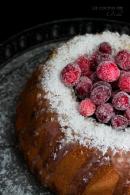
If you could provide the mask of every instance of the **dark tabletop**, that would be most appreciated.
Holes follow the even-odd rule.
[[[29,3],[22,1],[20,2],[10,3],[3,5],[0,4],[0,43],[7,39],[11,36],[19,32],[36,25],[54,20],[56,20],[68,18],[74,18],[85,17],[109,19],[120,21],[124,21],[129,22],[130,20],[129,13],[130,9],[128,5],[127,1],[119,0],[98,0],[100,1],[93,0],[89,1],[85,0],[80,1],[68,0],[58,1],[54,0],[56,1],[45,1],[39,2],[35,1],[35,3],[32,1]]]

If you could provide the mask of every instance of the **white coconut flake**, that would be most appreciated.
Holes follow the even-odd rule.
[[[118,33],[114,33],[107,31],[100,34],[93,35],[91,34],[87,34],[83,36],[78,36],[69,41],[58,49],[56,55],[46,62],[46,66],[43,66],[43,68],[47,67],[45,70],[45,74],[42,80],[42,85],[47,94],[46,98],[50,101],[51,109],[58,113],[58,119],[63,131],[65,134],[65,141],[68,142],[77,141],[81,144],[86,145],[92,147],[96,147],[104,153],[110,148],[114,151],[118,149],[123,149],[127,151],[130,150],[130,128],[127,128],[126,131],[118,131],[107,125],[98,123],[92,118],[85,118],[79,114],[78,109],[78,104],[75,100],[75,97],[73,97],[70,88],[64,86],[60,79],[60,73],[63,68],[69,63],[74,61],[78,56],[85,54],[91,55],[97,46],[102,42],[107,41],[112,45],[113,49],[113,55],[122,49],[126,49],[130,50],[130,37],[126,35],[119,35]],[[69,127],[66,129],[63,127],[65,126]]]

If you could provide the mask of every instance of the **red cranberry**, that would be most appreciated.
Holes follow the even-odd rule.
[[[99,51],[103,53],[110,54],[112,53],[112,49],[110,44],[107,42],[102,42],[99,46]]]
[[[94,71],[95,69],[99,63],[103,62],[104,61],[113,61],[113,59],[111,55],[106,53],[102,53],[98,51],[95,51],[92,55],[90,59],[91,67],[92,65]]]
[[[110,54],[98,52],[97,58],[96,61],[97,59],[97,64],[100,64],[101,62],[108,61],[114,61],[111,55]]]
[[[117,65],[118,64],[119,67],[124,70],[130,70],[130,53],[126,50],[122,50],[120,51],[119,51],[115,57],[115,61]]]
[[[118,92],[118,93],[114,95],[112,102],[113,105],[115,109],[119,110],[123,110],[122,111],[127,109],[130,105],[130,98],[128,94],[122,91],[120,92]]]
[[[111,89],[107,86],[102,85],[95,87],[92,91],[90,97],[95,104],[98,105],[102,104],[108,101],[111,96]]]
[[[115,63],[111,61],[106,61],[101,63],[100,63],[97,68],[97,75],[100,79],[104,81],[111,82],[115,81],[119,78],[120,74],[120,71]]]
[[[63,82],[66,86],[73,86],[77,83],[78,83],[81,73],[81,71],[80,67],[76,64],[69,64],[65,67],[64,68],[61,73],[61,78]]]
[[[94,114],[96,107],[94,103],[93,103],[91,99],[87,98],[87,99],[81,101],[79,107],[79,111],[81,115],[86,117],[91,116]]]
[[[121,90],[126,92],[130,92],[130,72],[124,72],[124,74],[123,72],[121,76],[120,76],[118,85],[120,89]]]
[[[128,126],[128,122],[127,118],[121,115],[116,115],[112,118],[111,123],[113,128],[120,130],[120,129],[124,129]]]
[[[91,70],[91,65],[89,60],[87,56],[83,55],[85,56],[80,56],[76,61],[76,62],[79,66],[81,70],[81,75],[83,76],[87,76],[91,75],[92,71]]]
[[[128,119],[128,123],[130,126],[130,107],[125,111],[124,116]]]
[[[85,76],[81,76],[79,81],[77,85],[76,84],[75,89],[76,95],[79,97],[77,98],[83,99],[89,95],[92,87],[92,82],[89,78]]]
[[[93,85],[93,88],[95,88],[95,87],[103,85],[109,87],[111,89],[112,89],[111,85],[107,82],[103,81],[97,81],[99,82],[95,82]]]
[[[106,123],[108,123],[112,117],[114,113],[113,110],[113,106],[112,108],[111,104],[108,103],[102,104],[98,106],[96,112],[95,111],[96,117],[97,118],[99,122]]]

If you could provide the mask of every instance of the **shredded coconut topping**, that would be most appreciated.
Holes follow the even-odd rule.
[[[118,33],[114,33],[107,31],[100,34],[87,34],[83,36],[77,36],[59,48],[57,49],[57,53],[49,60],[46,62],[46,66],[42,67],[45,69],[45,74],[42,80],[42,85],[44,89],[47,93],[46,98],[50,101],[51,109],[58,113],[58,120],[62,128],[62,130],[65,134],[65,141],[68,142],[78,141],[80,144],[85,145],[92,147],[96,147],[104,153],[110,148],[113,150],[119,149],[123,149],[127,151],[130,150],[130,128],[128,128],[124,131],[119,131],[114,129],[110,126],[96,122],[94,118],[86,118],[80,115],[77,109],[78,105],[74,97],[70,88],[64,86],[60,79],[60,74],[62,70],[67,64],[72,62],[81,55],[86,54],[91,55],[97,46],[102,42],[108,41],[112,45],[113,49],[113,55],[115,55],[119,50],[124,49],[130,50],[130,37],[127,35],[119,35]],[[63,128],[67,126],[69,128]]]

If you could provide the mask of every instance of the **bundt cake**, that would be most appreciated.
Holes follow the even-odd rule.
[[[42,185],[47,186],[56,193],[60,195],[130,195],[130,95],[130,37],[126,34],[121,35],[107,31],[100,34],[88,34],[75,37],[61,46],[52,53],[44,64],[40,64],[33,73],[20,96],[16,113],[16,131],[21,151],[22,151],[30,169],[38,178]]]

